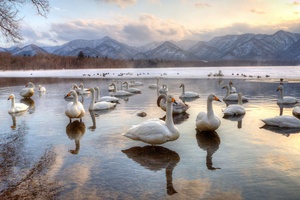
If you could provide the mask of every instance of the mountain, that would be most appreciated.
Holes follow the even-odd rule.
[[[160,41],[152,42],[142,46],[136,47],[121,43],[107,36],[101,39],[93,40],[88,40],[80,39],[71,41],[60,46],[45,47],[41,48],[35,45],[31,45],[21,48],[17,47],[11,48],[0,48],[0,52],[9,52],[15,55],[33,55],[41,53],[49,53],[64,56],[78,56],[79,52],[83,52],[85,56],[94,57],[105,57],[115,59],[124,59],[128,60],[133,59],[137,60],[146,59],[173,60],[190,61],[203,60],[207,61],[238,60],[269,61],[300,61],[300,34],[280,30],[271,35],[263,34],[254,34],[250,33],[238,35],[228,35],[216,37],[208,41],[196,41],[192,40],[172,41]]]

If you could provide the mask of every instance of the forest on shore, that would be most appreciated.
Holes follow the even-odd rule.
[[[14,56],[6,52],[2,52],[0,55],[0,70],[45,70],[68,69],[79,69],[122,68],[149,68],[172,67],[203,67],[226,66],[290,66],[299,65],[299,63],[294,61],[262,61],[240,60],[234,60],[204,61],[182,61],[160,60],[156,59],[150,60],[119,60],[107,58],[76,57],[68,56],[61,56],[50,54],[40,54],[32,56]]]

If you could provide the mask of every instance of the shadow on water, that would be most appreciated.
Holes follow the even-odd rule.
[[[289,128],[279,127],[267,125],[265,125],[259,128],[263,129],[268,130],[275,133],[281,134],[287,137],[289,137],[291,133],[292,134],[296,134],[300,133],[300,128]]]
[[[209,131],[200,131],[196,129],[196,137],[198,145],[200,148],[207,152],[206,159],[206,165],[208,170],[213,170],[222,169],[218,167],[213,167],[212,156],[219,148],[220,142],[220,138],[217,132],[215,131],[207,132]]]
[[[133,160],[137,163],[149,170],[154,171],[158,171],[162,169],[165,169],[166,175],[166,182],[167,194],[170,195],[177,193],[173,186],[172,177],[172,175],[174,168],[180,160],[180,156],[174,151],[172,151],[164,147],[160,146],[146,146],[142,147],[133,147],[129,149],[123,150],[121,151],[127,155],[127,157]]]
[[[69,150],[70,153],[74,154],[78,154],[80,149],[80,140],[83,136],[85,132],[86,128],[84,123],[79,121],[80,120],[76,120],[74,121],[69,123],[66,127],[66,133],[68,136],[70,140],[74,140],[75,142],[75,150]]]
[[[241,115],[234,115],[230,116],[228,115],[224,115],[223,118],[230,121],[234,121],[237,122],[237,127],[238,129],[242,128],[242,121],[245,115],[245,114]]]

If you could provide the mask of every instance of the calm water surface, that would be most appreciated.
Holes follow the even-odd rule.
[[[293,106],[281,108],[276,104],[278,79],[233,79],[234,86],[246,96],[250,98],[249,102],[244,104],[247,113],[241,118],[224,119],[221,110],[227,106],[224,102],[213,102],[214,111],[221,119],[221,125],[217,131],[208,135],[195,131],[195,118],[200,111],[206,111],[206,102],[208,94],[213,93],[222,99],[227,92],[221,88],[231,79],[201,78],[160,78],[160,83],[168,85],[170,93],[179,101],[180,84],[184,83],[187,91],[193,91],[201,94],[201,98],[186,102],[191,106],[186,114],[173,117],[181,134],[178,140],[155,147],[151,147],[144,143],[131,140],[121,135],[132,126],[152,118],[163,118],[166,113],[156,106],[157,91],[147,87],[151,83],[156,83],[155,78],[135,79],[144,83],[144,86],[134,86],[141,89],[142,94],[133,95],[127,100],[122,99],[114,110],[90,113],[88,107],[92,96],[83,96],[82,100],[87,111],[82,124],[75,120],[70,124],[64,113],[67,103],[63,98],[73,83],[84,83],[85,87],[100,86],[102,95],[109,95],[107,88],[113,79],[109,79],[18,78],[2,78],[0,82],[0,106],[1,110],[0,143],[0,199],[160,199],[299,199],[300,175],[300,130],[260,128],[264,125],[259,119],[278,116],[281,112],[286,115],[292,115]],[[21,99],[19,92],[29,80],[37,86],[41,84],[47,88],[47,93],[40,96],[38,92],[29,100]],[[30,105],[30,110],[22,115],[12,116],[7,112],[11,103],[7,99],[10,93],[15,93],[17,102],[22,101]],[[285,94],[300,99],[300,82],[288,82],[284,82]],[[83,134],[71,134],[70,129],[83,131]],[[147,117],[136,116],[141,111],[147,112]]]

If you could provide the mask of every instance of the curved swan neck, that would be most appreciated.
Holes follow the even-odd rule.
[[[73,103],[76,104],[78,103],[78,96],[75,91]]]

